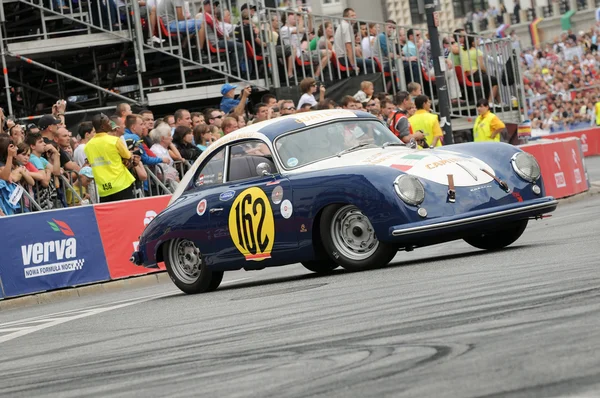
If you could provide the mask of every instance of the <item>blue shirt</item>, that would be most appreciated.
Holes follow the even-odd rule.
[[[31,152],[29,161],[40,171],[44,171],[49,163],[46,159],[42,157],[43,158],[38,157],[32,153]]]
[[[207,147],[203,145],[197,144],[196,147],[202,151],[204,151],[208,148]]]
[[[228,113],[230,113],[233,109],[239,105],[240,101],[241,100],[227,97],[223,97],[220,104],[220,108],[223,112]]]
[[[125,129],[125,132],[123,136],[123,140],[132,140],[136,143],[139,143],[139,149],[141,153],[141,159],[142,163],[149,166],[156,165],[162,163],[162,158],[156,157],[150,157],[144,150],[142,145],[142,141],[138,135],[133,133],[129,129]]]
[[[413,42],[409,41],[407,41],[407,42],[403,48],[403,53],[404,51],[405,56],[410,57],[417,56],[417,50],[416,46]]]

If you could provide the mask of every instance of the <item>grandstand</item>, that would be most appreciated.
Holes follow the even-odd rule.
[[[288,74],[278,41],[272,39],[273,20],[277,20],[282,27],[287,12],[258,4],[251,22],[258,27],[257,35],[250,29],[250,36],[229,40],[210,40],[211,34],[218,33],[220,27],[234,27],[241,22],[240,5],[231,0],[223,2],[216,13],[218,1],[210,0],[199,4],[189,3],[188,17],[207,23],[198,23],[187,33],[165,15],[161,15],[160,9],[140,7],[137,2],[124,1],[118,8],[113,1],[73,0],[67,2],[23,0],[3,1],[2,60],[5,66],[5,87],[0,101],[7,104],[8,113],[20,118],[31,118],[48,112],[58,98],[68,99],[70,115],[82,115],[112,109],[116,103],[125,101],[140,107],[151,107],[157,114],[166,113],[180,103],[192,110],[218,102],[220,95],[219,89],[224,82],[240,82],[277,93],[288,93],[295,98],[299,97],[297,86],[304,77],[315,75],[318,64],[309,61],[320,51],[310,48],[307,41],[294,59],[292,75]],[[376,81],[391,94],[406,87],[410,81],[419,82],[427,94],[437,103],[434,77],[427,73],[426,65],[432,65],[429,53],[418,59],[401,58],[401,48],[411,27],[395,25],[388,57],[375,59],[376,70],[369,74],[368,80]],[[504,121],[516,124],[521,122],[525,109],[523,88],[518,83],[520,76],[519,63],[509,61],[519,58],[508,39],[489,39],[483,44],[483,37],[473,36],[484,56],[488,70],[500,80],[508,73],[512,81],[499,87],[503,106],[496,109]],[[475,114],[475,101],[492,82],[475,83],[457,68],[463,100],[451,107],[452,125],[455,130],[470,128],[471,119]],[[365,79],[355,76],[331,53],[320,77],[331,88],[327,94],[338,100]],[[329,21],[338,26],[344,18],[316,15],[302,8],[294,12],[307,32],[315,33]],[[357,15],[357,26],[365,25],[379,34],[387,31],[388,23],[364,20]],[[454,37],[452,32],[440,32],[441,36],[450,40]],[[212,18],[204,18],[207,6],[212,12]]]

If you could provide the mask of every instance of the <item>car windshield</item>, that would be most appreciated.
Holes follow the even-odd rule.
[[[349,153],[366,148],[402,143],[391,131],[378,120],[346,120],[317,126],[280,137],[275,142],[275,147],[284,166],[288,169],[300,167],[310,163],[335,156],[342,156]]]

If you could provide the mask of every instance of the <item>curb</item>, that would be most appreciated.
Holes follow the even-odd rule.
[[[564,204],[573,203],[577,202],[586,198],[600,194],[600,182],[591,182],[590,187],[587,191],[567,197],[559,199],[560,204]]]
[[[12,309],[42,304],[47,304],[61,301],[65,299],[77,297],[86,297],[111,292],[121,291],[132,288],[136,288],[147,287],[163,283],[172,283],[170,278],[167,272],[162,271],[149,274],[100,283],[69,288],[48,292],[39,293],[30,295],[4,299],[0,300],[0,312]]]

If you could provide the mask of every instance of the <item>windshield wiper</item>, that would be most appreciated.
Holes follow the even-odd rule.
[[[383,148],[390,146],[405,146],[407,145],[402,142],[387,142],[383,144],[382,147]]]
[[[343,150],[336,154],[339,157],[344,154],[355,150],[366,146],[373,145],[372,143],[360,143],[362,144],[358,144],[351,147]]]

